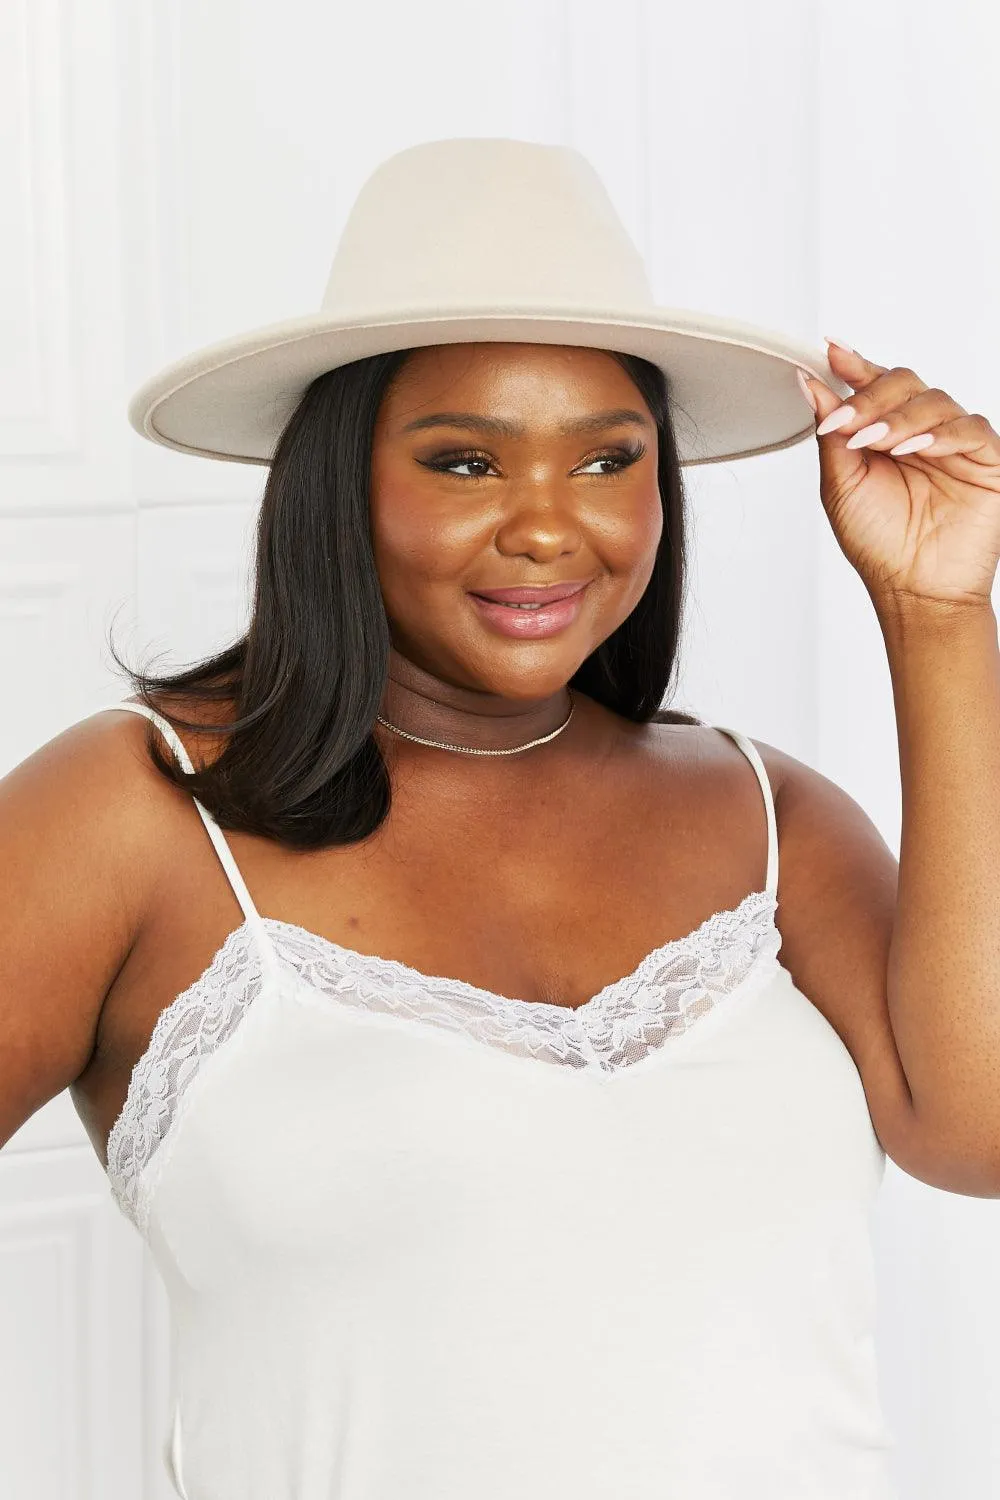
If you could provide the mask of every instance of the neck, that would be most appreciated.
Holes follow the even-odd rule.
[[[512,749],[559,729],[568,716],[573,699],[566,685],[546,697],[521,700],[449,684],[415,666],[393,650],[390,654],[389,674],[378,714],[391,725],[419,738],[470,749],[493,750]],[[418,752],[426,748],[401,739],[379,725],[376,731]]]

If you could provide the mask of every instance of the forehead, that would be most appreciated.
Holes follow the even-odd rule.
[[[637,389],[626,371],[610,352],[586,347],[524,343],[481,342],[429,346],[412,352],[387,389],[380,412],[380,421],[395,426],[431,407],[523,411],[528,406],[557,420],[562,416],[578,415],[596,405],[636,404]]]

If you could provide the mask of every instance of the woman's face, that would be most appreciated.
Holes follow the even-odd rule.
[[[394,649],[443,682],[516,700],[543,698],[562,689],[586,658],[631,614],[648,585],[664,522],[657,481],[657,431],[652,416],[624,368],[604,350],[534,344],[484,343],[432,346],[412,354],[383,398],[374,435],[370,512],[374,554]],[[492,622],[472,597],[477,590],[571,582],[589,583],[570,623],[543,638],[514,637]]]

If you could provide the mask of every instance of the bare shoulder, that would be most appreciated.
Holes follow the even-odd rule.
[[[782,960],[799,986],[837,1028],[857,1059],[875,1042],[887,1041],[888,1011],[884,1000],[888,953],[897,899],[898,863],[869,814],[842,787],[805,762],[764,741],[753,739],[774,791],[779,861],[777,921],[783,936]]]
[[[111,711],[96,713],[67,727],[28,755],[0,779],[0,865],[5,875],[5,899],[0,905],[0,1035],[4,1048],[4,1088],[0,1093],[0,1144],[32,1114],[78,1078],[91,1056],[104,999],[132,949],[160,872],[157,864],[168,843],[163,836],[165,799],[184,797],[149,762],[140,738],[142,725],[135,714]]]
[[[703,721],[692,723],[653,720],[643,727],[645,731],[640,741],[671,767],[686,766],[693,770],[704,770],[717,775],[746,775],[747,757],[730,736],[711,724]],[[792,773],[801,763],[775,747],[753,738],[752,743],[761,758],[776,806],[786,773]]]
[[[765,767],[774,794],[779,862],[777,921],[783,936],[782,960],[799,986],[838,1029],[856,1057],[865,1051],[875,1037],[884,1040],[888,1014],[884,1006],[885,977],[898,885],[898,863],[871,818],[854,798],[830,778],[778,747],[754,738],[750,740]]]
[[[73,810],[72,827],[85,820],[92,824],[111,819],[126,811],[135,816],[151,783],[148,775],[154,769],[143,752],[147,719],[125,710],[102,710],[71,724],[37,748],[0,780],[0,794],[6,807],[32,807],[36,818],[46,818],[49,809]]]
[[[191,702],[180,695],[151,695],[148,705],[170,724],[196,767],[210,763],[224,743],[224,737],[215,732],[216,726],[226,721],[232,707]],[[157,737],[157,730],[152,728],[149,716],[124,709],[110,709],[92,717],[107,721],[107,735],[138,756],[144,767],[159,775],[145,748]],[[145,705],[139,695],[133,695],[121,701]],[[161,737],[160,748],[165,748]]]
[[[140,883],[135,880],[135,870],[149,869],[149,854],[158,842],[165,805],[185,801],[185,794],[158,772],[147,752],[148,718],[126,710],[109,709],[97,712],[70,725],[34,750],[0,780],[0,836],[17,842],[23,858],[32,857],[40,879],[67,885],[61,895],[53,891],[53,900],[72,901],[81,898],[85,882],[79,879],[80,869],[89,862],[106,877],[132,913],[139,898]]]
[[[813,767],[771,744],[753,739],[774,788],[780,848],[779,900],[796,922],[796,933],[790,940],[803,936],[811,948],[822,947],[825,938],[838,944],[847,924],[863,923],[880,947],[887,951],[896,902],[899,864],[870,816],[848,792]]]
[[[837,894],[872,915],[884,933],[886,917],[894,913],[898,872],[897,862],[871,818],[843,788],[805,762],[769,742],[745,735],[762,762],[772,794],[779,841],[779,901],[788,916],[799,916],[819,902],[816,914],[824,919],[808,936],[821,940],[835,914],[828,903]],[[709,725],[695,726],[663,726],[701,737],[689,741],[699,756],[719,756],[721,761],[746,757],[730,736]]]

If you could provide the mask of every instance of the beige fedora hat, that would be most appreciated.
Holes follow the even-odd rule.
[[[176,360],[143,383],[128,404],[129,423],[146,438],[179,451],[229,461],[268,465],[281,432],[310,383],[324,372],[375,353],[434,344],[493,341],[546,343],[607,349],[641,356],[660,367],[669,378],[680,459],[686,465],[722,462],[783,449],[813,436],[816,424],[794,375],[800,364],[846,398],[851,390],[831,370],[825,352],[768,329],[688,309],[656,305],[641,258],[591,163],[574,148],[502,138],[452,138],[416,144],[385,159],[363,183],[343,228],[319,311],[238,334]]]

